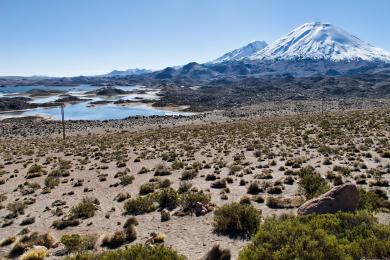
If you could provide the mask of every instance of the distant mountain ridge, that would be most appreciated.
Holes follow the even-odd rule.
[[[254,41],[244,46],[227,53],[211,62],[212,63],[218,63],[222,62],[235,61],[247,58],[261,50],[268,46],[268,44],[264,41]]]
[[[118,70],[114,70],[111,72],[107,74],[106,74],[102,76],[113,77],[129,76],[136,75],[140,75],[147,74],[153,72],[152,70],[144,69],[140,69],[137,68],[133,69],[129,69],[122,71]]]

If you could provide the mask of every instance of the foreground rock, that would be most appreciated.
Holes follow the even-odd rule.
[[[312,199],[308,201],[298,208],[298,214],[302,215],[316,213],[321,214],[330,213],[334,213],[338,211],[353,211],[357,209],[359,198],[358,191],[355,185],[351,183],[347,183],[342,185],[334,187],[334,188],[316,198]]]

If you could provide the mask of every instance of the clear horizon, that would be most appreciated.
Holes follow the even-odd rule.
[[[182,65],[193,61],[201,63],[215,59],[227,52],[245,45],[254,40],[262,40],[271,43],[306,22],[318,21],[331,23],[375,46],[390,51],[390,36],[387,32],[390,25],[390,1],[379,0],[374,3],[367,0],[343,1],[330,0],[322,3],[305,1],[259,0],[240,1],[236,0],[195,1],[185,0],[127,1],[123,0],[112,1],[104,0],[62,0],[58,1],[42,0],[31,1],[17,0],[1,0],[0,5],[0,32],[3,37],[0,43],[0,76],[30,76],[34,75],[61,76],[98,75],[108,73],[113,70],[123,70],[135,68],[160,69],[169,66]]]

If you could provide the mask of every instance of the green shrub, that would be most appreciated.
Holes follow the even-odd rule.
[[[127,237],[125,231],[117,231],[112,235],[108,235],[103,238],[101,246],[111,248],[116,248],[126,243],[127,239]]]
[[[25,252],[28,248],[30,248],[34,246],[44,246],[48,248],[51,248],[54,243],[54,238],[49,234],[48,233],[44,234],[40,234],[37,232],[33,232],[33,233],[26,235],[22,236],[15,244],[12,248],[9,253],[9,257],[14,258],[20,255]]]
[[[374,191],[367,191],[362,188],[358,188],[359,194],[359,200],[358,209],[362,210],[366,210],[371,212],[375,212],[381,209],[385,208],[390,209],[390,201],[389,201],[382,197]]]
[[[336,165],[333,167],[333,171],[335,171],[343,175],[348,177],[351,176],[351,169],[349,167],[345,166],[342,166]]]
[[[189,170],[184,170],[181,176],[181,180],[186,181],[184,180],[189,180],[193,179],[197,176],[198,172],[195,170],[191,169]]]
[[[219,208],[214,211],[214,220],[213,224],[216,231],[233,235],[240,235],[246,237],[251,235],[256,232],[260,224],[261,216],[261,211],[258,210],[251,205],[232,202],[234,203],[227,204]]]
[[[123,187],[124,186],[131,184],[135,178],[134,176],[130,175],[123,175],[125,176],[121,176],[120,179],[120,183]]]
[[[115,260],[119,259],[140,260],[185,260],[186,258],[178,253],[172,249],[161,245],[146,246],[139,244],[120,249],[104,252],[100,254],[84,253],[73,256],[66,258],[68,260]]]
[[[46,174],[46,172],[41,165],[33,164],[29,169],[25,177],[27,179],[29,179],[41,176],[41,175]]]
[[[80,224],[80,220],[76,219],[72,219],[64,218],[66,219],[61,219],[53,221],[52,226],[53,227],[56,229],[60,230],[64,229],[68,227],[76,226]]]
[[[325,179],[323,179],[319,173],[315,171],[313,167],[312,166],[308,166],[303,168],[299,171],[299,176],[300,178],[299,183],[299,187],[301,191],[306,197],[308,199],[310,199],[328,191],[330,188],[328,184]]]
[[[127,200],[124,204],[124,207],[125,213],[133,215],[138,215],[148,213],[153,211],[157,208],[154,204],[154,200],[151,195],[146,196],[142,197],[138,197],[131,199]]]
[[[155,184],[151,183],[145,183],[141,185],[139,189],[139,194],[141,195],[145,195],[151,193],[153,193],[155,189]]]
[[[60,181],[59,178],[51,176],[47,176],[49,177],[46,177],[44,182],[45,186],[52,189],[53,188],[59,185]]]
[[[294,216],[286,216],[279,218],[272,218],[266,219],[252,239],[252,243],[243,249],[239,255],[239,260],[272,259],[360,259],[364,258],[379,259],[388,257],[390,253],[390,227],[385,225],[378,224],[372,215],[366,212],[348,213],[339,213],[333,214],[309,215],[296,217]]]
[[[159,204],[160,208],[166,208],[170,210],[175,209],[177,206],[179,201],[179,197],[177,192],[174,189],[170,188],[165,188],[160,191],[157,196],[157,200]]]
[[[82,199],[79,203],[71,208],[70,213],[71,218],[79,218],[84,219],[89,218],[94,216],[96,210],[98,209],[97,206],[99,203],[97,199],[91,198],[87,198],[87,197]]]
[[[179,160],[176,160],[172,163],[171,168],[174,170],[182,169],[184,167],[184,163],[183,162]]]
[[[95,246],[97,240],[97,236],[95,235],[88,235],[71,234],[67,235],[63,235],[60,240],[61,243],[64,244],[65,248],[66,248],[67,252],[80,252],[88,250],[93,250]]]
[[[205,205],[209,204],[211,199],[211,196],[201,191],[199,192],[190,191],[181,194],[179,199],[179,203],[183,210],[184,211],[191,211],[195,209],[197,203],[199,202]]]
[[[154,176],[163,176],[170,175],[172,174],[169,169],[168,169],[166,165],[162,164],[158,164],[160,165],[157,165],[155,171]]]

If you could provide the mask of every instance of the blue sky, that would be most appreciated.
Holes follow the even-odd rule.
[[[184,64],[192,61],[205,62],[216,58],[226,52],[244,45],[253,40],[264,40],[270,43],[305,22],[318,21],[329,22],[338,26],[366,41],[378,47],[390,50],[390,0],[334,0],[320,1],[296,0],[151,0],[0,0],[0,75],[42,75],[59,76],[92,75],[106,73],[114,69],[141,68],[159,69],[167,66]]]

